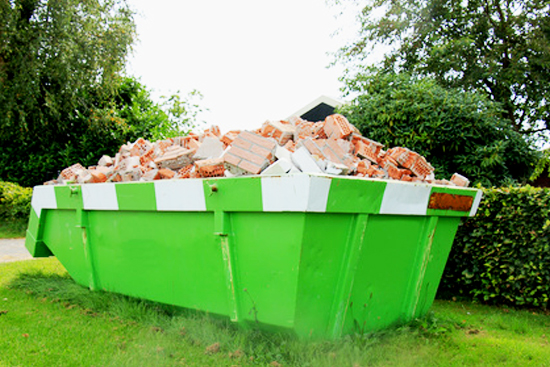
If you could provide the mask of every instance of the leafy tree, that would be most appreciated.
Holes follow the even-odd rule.
[[[404,146],[423,155],[434,165],[436,177],[448,178],[456,172],[466,175],[473,183],[480,183],[486,186],[499,185],[517,180],[521,181],[528,178],[538,154],[532,150],[527,142],[501,116],[499,105],[478,94],[441,87],[435,80],[426,78],[415,78],[405,73],[398,74],[378,72],[370,75],[362,74],[347,81],[348,92],[357,95],[351,103],[340,110],[365,136],[382,143],[387,147]]]
[[[127,57],[135,38],[133,14],[124,0],[0,0],[0,147],[0,179],[19,183],[26,186],[35,185],[56,177],[60,169],[78,162],[84,165],[94,165],[102,154],[114,154],[121,144],[141,136],[152,139],[184,133],[195,116],[188,100],[177,95],[167,98],[160,104],[154,103],[145,87],[135,79],[122,77]]]
[[[401,71],[432,77],[444,87],[457,87],[467,91],[483,92],[492,100],[502,104],[502,114],[515,130],[531,138],[550,129],[549,123],[550,111],[550,4],[549,0],[421,0],[366,0],[360,14],[361,30],[359,38],[339,51],[339,59],[357,64],[368,61],[373,52],[379,52],[381,48],[373,46],[385,45],[389,50],[382,63],[386,70]]]

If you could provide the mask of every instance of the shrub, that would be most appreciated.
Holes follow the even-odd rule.
[[[390,74],[375,71],[370,74],[359,74],[354,78],[346,81],[347,91],[356,96],[351,103],[344,106],[339,110],[366,136],[381,143],[388,147],[400,146],[409,148],[426,157],[434,167],[436,177],[449,178],[457,172],[486,187],[507,185],[513,182],[526,182],[539,155],[520,134],[512,128],[510,122],[500,118],[501,112],[499,105],[481,95],[460,90],[443,88],[430,78],[416,78],[406,74]]]
[[[476,216],[467,220],[459,227],[441,283],[438,296],[442,297],[459,296],[471,298],[494,304],[506,304],[518,306],[549,308],[550,282],[550,190],[528,186],[484,189],[484,196]]]
[[[22,221],[27,222],[31,206],[32,190],[31,188],[22,187],[14,183],[0,181],[0,218],[9,221]]]

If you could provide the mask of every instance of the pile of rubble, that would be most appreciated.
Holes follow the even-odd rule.
[[[88,183],[140,181],[150,181],[162,179],[175,179],[242,176],[247,175],[280,175],[299,172],[354,176],[449,185],[468,186],[470,181],[457,173],[449,180],[435,180],[434,169],[424,157],[406,148],[398,147],[384,150],[383,145],[364,137],[344,116],[336,114],[314,123],[295,116],[287,121],[267,121],[256,131],[230,131],[222,135],[218,127],[214,126],[199,135],[191,133],[187,136],[168,139],[152,143],[141,138],[135,142],[123,145],[115,157],[103,156],[96,166],[86,168],[78,163],[63,170],[57,180],[50,181],[44,184]]]

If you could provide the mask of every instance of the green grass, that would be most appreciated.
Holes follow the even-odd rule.
[[[226,321],[200,314],[114,294],[90,291],[75,284],[55,258],[37,260],[0,264],[0,366],[50,366],[54,365],[103,366],[169,366],[186,365],[207,366],[260,365],[329,366],[422,366],[469,365],[550,366],[550,316],[539,312],[486,306],[464,302],[435,301],[432,314],[402,327],[372,334],[349,336],[335,342],[301,342],[290,336],[278,334],[267,334],[252,330],[240,330]]]
[[[20,238],[25,237],[25,233],[27,228],[27,221],[20,220],[20,221],[0,221],[0,238]]]

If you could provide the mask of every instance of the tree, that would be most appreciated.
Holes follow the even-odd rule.
[[[12,1],[0,0],[0,142],[3,148],[0,154],[0,178],[14,181],[27,185],[39,183],[55,175],[56,171],[75,155],[81,141],[86,141],[87,146],[94,146],[93,141],[99,143],[98,150],[119,130],[114,121],[96,120],[90,118],[104,101],[109,100],[118,87],[127,56],[135,37],[135,29],[132,13],[123,1],[113,0],[16,0]],[[77,152],[82,155],[88,152]]]
[[[484,93],[492,100],[502,105],[502,116],[507,119],[513,128],[527,137],[533,137],[549,131],[550,102],[550,2],[546,0],[406,0],[399,1],[384,0],[368,0],[359,16],[361,24],[360,38],[340,50],[338,59],[358,64],[367,61],[372,52],[381,50],[372,46],[385,45],[392,49],[386,54],[382,64],[386,70],[401,71],[432,77],[442,86]]]
[[[436,177],[450,178],[453,173],[457,172],[466,176],[474,183],[480,183],[485,186],[498,185],[527,179],[537,158],[537,153],[532,150],[527,142],[502,117],[499,105],[478,94],[449,88],[443,88],[433,79],[412,77],[405,73],[398,74],[378,72],[374,72],[368,76],[363,74],[347,81],[348,92],[357,95],[351,103],[343,107],[340,112],[347,116],[350,122],[359,128],[364,136],[383,143],[387,148],[398,146],[406,147],[425,156],[434,166]]]
[[[191,126],[196,116],[189,100],[176,94],[158,104],[152,101],[148,90],[135,78],[122,77],[127,57],[135,38],[133,14],[124,0],[0,0],[0,147],[0,180],[13,181],[29,187],[57,177],[59,170],[78,162],[84,165],[96,164],[102,154],[114,154],[121,144],[139,137],[153,139],[182,134]]]

